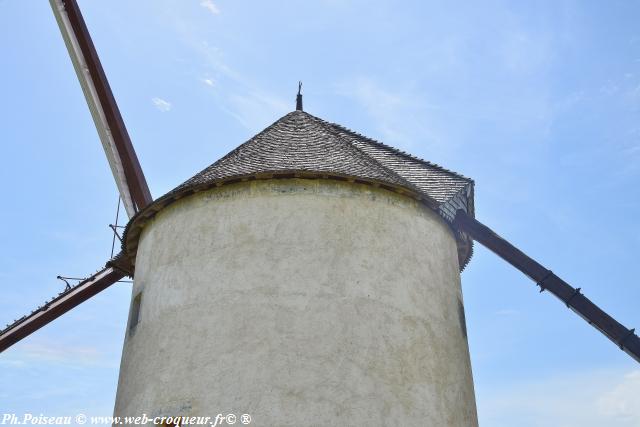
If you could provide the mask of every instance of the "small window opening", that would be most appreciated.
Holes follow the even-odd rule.
[[[465,315],[464,306],[462,301],[459,297],[458,300],[458,312],[460,325],[462,332],[463,335],[466,340],[467,337],[467,331]]]
[[[130,313],[129,328],[129,332],[132,333],[134,332],[136,327],[139,322],[140,316],[140,309],[142,293],[140,292],[133,299]]]

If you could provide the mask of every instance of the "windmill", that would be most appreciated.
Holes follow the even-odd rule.
[[[51,0],[52,6],[71,56],[97,128],[126,211],[131,219],[138,214],[135,225],[141,224],[141,218],[152,211],[144,211],[152,200],[132,145],[78,7],[74,0]],[[640,361],[640,341],[633,331],[623,326],[592,303],[577,289],[569,285],[546,268],[530,258],[474,218],[472,208],[463,200],[472,197],[472,193],[462,194],[459,199],[454,199],[443,210],[426,197],[422,201],[446,220],[457,234],[462,265],[468,260],[471,239],[481,243],[528,276],[544,291],[550,292],[586,320],[637,361]],[[135,248],[128,246],[128,251],[109,260],[104,268],[87,279],[68,289],[29,315],[14,323],[0,333],[0,350],[4,351],[13,344],[127,275],[134,275]],[[399,181],[392,187],[382,175],[370,178],[372,183],[409,193],[413,191],[420,196],[410,183]],[[304,178],[307,171],[293,168],[287,171],[295,178]],[[177,192],[161,201],[174,201],[186,194]],[[349,178],[347,172],[334,174],[333,178]],[[134,227],[126,230],[129,238],[138,230]],[[322,128],[329,132],[343,132],[330,126]],[[297,111],[302,111],[301,95],[298,97]],[[298,120],[302,113],[296,113],[289,120]],[[311,123],[315,123],[313,118],[304,118]]]

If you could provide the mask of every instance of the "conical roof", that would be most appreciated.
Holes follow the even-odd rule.
[[[301,110],[297,110],[285,115],[270,126],[173,190],[158,199],[137,214],[130,222],[125,232],[124,245],[125,253],[134,260],[139,234],[146,220],[168,204],[191,193],[214,186],[241,180],[292,176],[343,179],[372,184],[404,193],[422,201],[437,212],[448,222],[452,222],[457,209],[463,209],[473,216],[473,180],[432,163],[415,157],[379,142],[361,135],[336,124],[327,122]],[[471,256],[470,240],[458,233],[459,253],[462,268]]]

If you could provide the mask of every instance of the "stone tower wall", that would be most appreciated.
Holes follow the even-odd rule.
[[[250,414],[254,426],[360,425],[419,426],[477,426],[474,394],[464,320],[456,244],[451,230],[435,213],[413,199],[372,186],[331,180],[282,179],[256,181],[227,185],[184,198],[162,210],[143,230],[138,250],[131,311],[121,365],[115,415],[182,416],[214,416],[219,413]]]

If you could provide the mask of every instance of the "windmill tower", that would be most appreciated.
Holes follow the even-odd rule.
[[[469,426],[477,424],[459,273],[471,255],[468,240],[450,226],[457,208],[473,213],[473,181],[306,113],[299,107],[206,169],[142,210],[128,225],[124,237],[124,254],[136,264],[132,302],[120,372],[115,415],[190,416],[215,413],[249,413],[258,425],[426,425]]]
[[[123,251],[108,261],[105,266],[0,331],[0,353],[124,277],[135,277],[115,410],[116,415],[179,416],[250,413],[257,425],[425,425],[468,426],[477,424],[459,273],[470,259],[472,239],[482,244],[533,280],[542,292],[546,290],[640,363],[640,338],[547,268],[532,259],[474,218],[473,181],[304,112],[300,93],[296,109],[170,193],[153,201],[130,139],[76,1],[50,0],[92,115],[130,222],[123,237]]]

